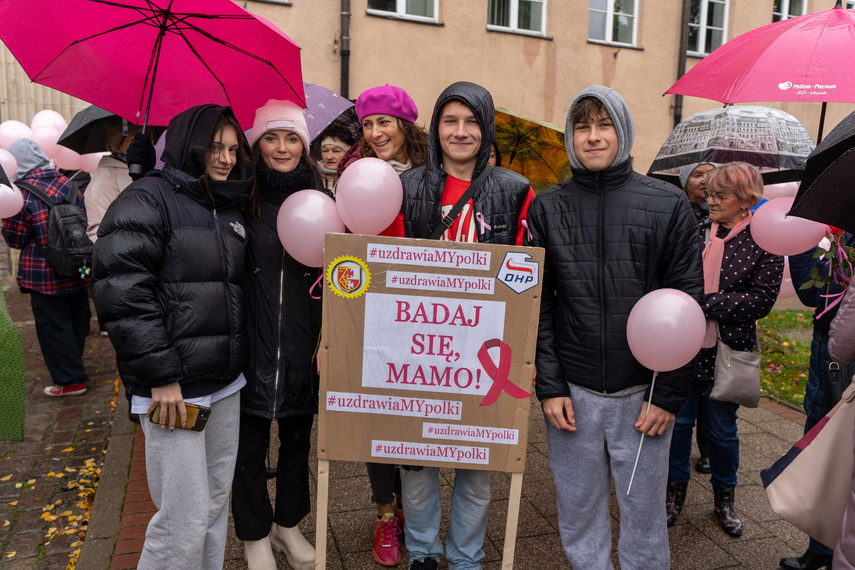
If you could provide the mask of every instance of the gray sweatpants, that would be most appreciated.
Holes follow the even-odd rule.
[[[550,464],[556,489],[559,528],[563,547],[568,559],[576,570],[610,570],[612,543],[609,508],[610,490],[610,471],[614,479],[620,514],[619,558],[622,570],[649,569],[665,570],[671,567],[665,507],[669,451],[672,429],[658,437],[645,437],[638,467],[629,496],[626,496],[641,434],[633,427],[642,409],[644,391],[618,397],[603,396],[575,387],[571,397],[575,415],[577,432],[567,432],[553,428],[547,419],[547,427]]]
[[[147,528],[145,542],[138,566],[139,570],[157,570],[175,568],[191,570],[222,569],[227,533],[229,494],[234,473],[238,442],[240,396],[238,392],[212,404],[211,418],[202,432],[177,429],[171,432],[152,423],[142,414],[141,423],[145,436],[147,481],[152,500],[157,509]]]

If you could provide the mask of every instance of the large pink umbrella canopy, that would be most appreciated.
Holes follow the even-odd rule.
[[[773,23],[747,32],[725,43],[703,59],[666,91],[666,94],[681,94],[716,100],[725,103],[789,101],[798,102],[855,102],[855,58],[850,57],[855,49],[855,10],[842,9],[839,1],[836,8]]]
[[[229,0],[0,0],[0,37],[32,80],[89,102],[137,123],[165,124],[178,113],[196,104],[213,103],[231,106],[243,129],[251,126],[255,110],[271,98],[292,100],[305,108],[299,47],[269,21],[248,12]]]

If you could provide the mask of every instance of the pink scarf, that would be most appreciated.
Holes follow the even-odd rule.
[[[714,293],[719,291],[721,269],[726,242],[735,237],[751,222],[751,211],[743,219],[731,229],[727,236],[723,238],[716,237],[719,226],[719,222],[713,222],[710,231],[710,239],[703,252],[703,269],[705,285],[705,294]],[[716,346],[716,331],[717,319],[707,319],[706,334],[702,348],[710,348]]]

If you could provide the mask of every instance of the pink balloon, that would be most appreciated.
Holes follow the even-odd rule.
[[[763,196],[769,200],[784,197],[795,197],[799,187],[799,182],[787,182],[785,183],[781,183],[768,185],[764,185]]]
[[[32,131],[31,139],[39,145],[45,154],[50,158],[56,158],[64,147],[57,144],[58,139],[62,133],[51,126],[47,125],[41,125],[34,128]]]
[[[658,372],[674,370],[688,363],[698,354],[706,334],[706,318],[698,302],[685,292],[675,289],[665,288],[650,292],[638,300],[629,314],[627,325],[627,338],[630,350],[636,359],[645,367]]]
[[[781,286],[780,291],[778,295],[778,299],[783,299],[790,298],[796,295],[797,293],[792,282],[791,278],[783,278]]]
[[[47,109],[37,112],[32,120],[30,125],[31,129],[35,131],[39,126],[46,126],[57,130],[60,136],[64,132],[68,125],[67,122],[61,114],[53,110]]]
[[[761,206],[754,212],[750,225],[751,235],[760,247],[771,253],[785,256],[798,254],[806,251],[816,245],[825,236],[827,225],[802,218],[787,215],[794,201],[794,197],[784,197],[768,201]]]
[[[13,185],[11,187],[4,184],[0,184],[0,218],[9,218],[20,212],[23,207],[24,203],[23,195],[17,187]]]
[[[0,166],[10,181],[13,180],[17,171],[17,159],[7,150],[0,148]]]
[[[106,153],[91,153],[87,154],[81,155],[81,160],[80,169],[87,173],[91,173],[97,170],[99,164],[102,158]]]
[[[295,260],[309,267],[322,267],[324,263],[324,238],[326,233],[344,233],[346,228],[337,211],[335,201],[324,193],[316,190],[308,189],[296,192],[287,198],[280,207],[277,218],[277,229],[280,240],[284,248]]]
[[[381,159],[370,157],[358,160],[348,167],[341,176],[336,186],[336,204],[340,217],[349,230],[356,234],[376,235],[383,231],[394,221],[401,209],[403,198],[403,192],[400,179],[393,167]]]
[[[15,141],[24,138],[30,138],[32,135],[32,131],[29,126],[19,121],[13,120],[8,120],[0,123],[0,148],[8,150],[9,145]]]
[[[56,164],[60,169],[73,171],[74,170],[79,170],[81,165],[81,155],[74,151],[68,148],[60,146],[60,150],[53,159]]]

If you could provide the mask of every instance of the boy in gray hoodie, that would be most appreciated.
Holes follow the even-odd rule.
[[[532,203],[528,217],[529,245],[544,247],[546,252],[537,357],[536,395],[541,399],[547,425],[550,463],[556,488],[560,534],[567,559],[577,568],[610,569],[612,547],[609,509],[610,473],[614,478],[620,513],[619,557],[622,569],[664,569],[671,566],[664,505],[669,448],[674,418],[688,392],[695,361],[675,371],[658,373],[653,394],[649,389],[654,372],[641,365],[630,352],[626,332],[627,317],[639,298],[658,288],[679,289],[700,300],[703,290],[701,250],[694,217],[685,194],[671,185],[633,172],[630,155],[635,129],[627,104],[615,90],[595,85],[579,93],[569,109],[565,136],[573,177],[540,194]],[[627,493],[641,435],[647,435],[631,491]]]

